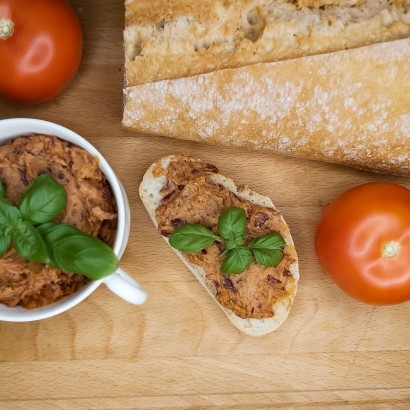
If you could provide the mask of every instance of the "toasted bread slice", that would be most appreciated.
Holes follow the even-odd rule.
[[[185,255],[181,252],[173,248],[173,250],[204,287],[225,313],[231,322],[240,330],[248,335],[259,336],[264,335],[273,331],[279,327],[286,319],[295,297],[297,289],[297,283],[299,276],[298,263],[293,241],[288,227],[283,219],[283,215],[279,215],[285,228],[281,233],[285,240],[287,246],[292,248],[293,261],[289,267],[290,275],[293,276],[292,286],[286,289],[286,296],[275,301],[272,305],[273,317],[259,319],[253,318],[242,318],[221,304],[216,297],[216,287],[212,280],[208,279],[206,273],[202,267],[189,262]],[[170,163],[176,160],[176,156],[171,155],[161,159],[150,166],[146,172],[140,185],[139,192],[143,203],[151,218],[154,225],[158,228],[158,222],[156,216],[156,210],[161,205],[163,198],[161,191],[167,186],[167,178],[164,174],[160,175],[159,168],[165,170],[169,167]],[[242,187],[238,188],[232,180],[218,173],[215,173],[209,176],[211,183],[221,185],[233,193],[238,197],[259,206],[277,210],[270,199],[253,191],[248,187]],[[201,161],[186,157],[188,161],[196,162]],[[165,242],[169,243],[168,239],[164,236]]]

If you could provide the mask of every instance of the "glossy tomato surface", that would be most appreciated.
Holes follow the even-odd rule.
[[[342,290],[355,299],[369,304],[382,305],[395,304],[410,300],[410,191],[403,186],[391,183],[374,182],[361,185],[347,191],[334,200],[325,210],[317,226],[315,241],[315,248],[318,259],[323,269],[339,285]]]
[[[75,75],[80,64],[82,53],[82,33],[79,21],[75,13],[66,0],[0,0],[0,32],[2,27],[3,34],[0,40],[0,95],[10,100],[27,103],[34,103],[46,101],[56,96],[65,88]],[[12,21],[13,30],[11,34],[4,34],[9,26]]]

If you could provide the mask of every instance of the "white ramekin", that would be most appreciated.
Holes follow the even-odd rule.
[[[118,216],[118,222],[116,235],[114,243],[114,250],[119,260],[123,254],[128,241],[130,229],[130,211],[127,196],[117,176],[104,158],[92,144],[74,132],[60,125],[42,120],[23,118],[0,120],[0,145],[4,145],[9,140],[19,136],[34,134],[42,134],[55,136],[83,148],[93,155],[98,158],[100,168],[109,182],[116,199]],[[119,268],[116,272],[100,280],[92,281],[73,294],[51,304],[33,309],[26,309],[19,306],[10,308],[0,303],[0,320],[14,322],[25,322],[43,319],[57,315],[75,306],[91,294],[103,283],[113,292],[123,299],[134,304],[143,304],[146,299],[146,293],[140,285],[128,274]]]

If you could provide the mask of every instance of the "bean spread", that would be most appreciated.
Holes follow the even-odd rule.
[[[202,224],[217,234],[217,224],[219,216],[223,211],[231,206],[241,207],[245,210],[247,218],[246,237],[248,243],[253,239],[273,231],[282,233],[289,232],[287,225],[277,210],[256,205],[249,201],[240,198],[222,185],[211,182],[211,176],[219,172],[215,166],[180,155],[164,170],[160,163],[155,169],[154,177],[166,175],[167,181],[161,192],[162,201],[156,212],[159,229],[164,236],[169,236],[176,227],[185,224]],[[223,259],[221,255],[224,249],[221,243],[215,242],[203,250],[192,254],[184,254],[188,261],[203,268],[208,279],[214,283],[217,300],[224,306],[242,318],[268,318],[274,315],[272,305],[283,299],[287,299],[293,292],[296,282],[291,273],[290,265],[297,259],[294,247],[288,243],[285,248],[283,260],[275,267],[265,267],[255,262],[242,274],[223,274],[220,270]]]
[[[115,237],[117,222],[115,198],[107,180],[98,165],[98,160],[85,150],[68,142],[60,140],[55,137],[40,135],[32,135],[25,137],[20,137],[0,148],[0,180],[5,186],[7,199],[16,206],[19,202],[21,196],[31,181],[41,174],[49,173],[65,187],[68,199],[65,209],[55,221],[73,225],[85,233],[96,236],[111,246]],[[89,280],[84,276],[62,271],[44,264],[26,261],[11,248],[0,258],[0,302],[10,307],[20,305],[26,308],[34,308],[48,304],[72,293],[86,284]]]

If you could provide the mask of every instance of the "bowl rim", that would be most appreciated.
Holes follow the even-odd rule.
[[[99,166],[109,182],[115,197],[117,208],[117,229],[113,249],[118,258],[121,257],[128,239],[129,229],[129,225],[126,220],[129,213],[129,206],[126,194],[117,176],[102,154],[87,140],[79,134],[66,127],[50,121],[32,118],[9,118],[0,120],[0,147],[7,141],[22,136],[28,136],[34,134],[41,134],[50,135],[72,143],[86,150],[98,159]],[[74,307],[86,298],[97,289],[105,278],[92,281],[72,294],[48,305],[32,309],[26,309],[19,306],[13,307],[8,307],[4,305],[0,305],[0,321],[23,322],[44,319],[51,317],[64,312]]]

